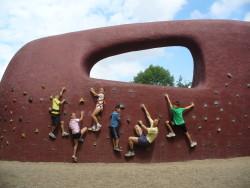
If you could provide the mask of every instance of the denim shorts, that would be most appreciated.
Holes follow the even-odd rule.
[[[138,145],[142,146],[146,146],[150,145],[150,144],[145,135],[146,134],[142,134],[139,138],[138,141]]]
[[[110,127],[110,132],[111,138],[116,139],[118,139],[120,137],[119,132],[119,127]]]

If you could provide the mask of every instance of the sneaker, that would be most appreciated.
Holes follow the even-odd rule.
[[[75,162],[76,164],[77,160],[77,157],[73,155],[72,158],[73,162]]]
[[[135,152],[133,151],[128,151],[125,155],[125,157],[131,157],[135,156]]]
[[[101,124],[97,124],[95,131],[97,132],[98,130],[99,132],[102,126]]]
[[[62,133],[62,137],[66,137],[70,135],[68,134],[70,133],[64,132]]]
[[[79,138],[78,141],[79,142],[83,143],[84,141],[84,139],[83,138]]]
[[[56,139],[56,137],[54,133],[50,132],[49,135],[50,138],[55,139]]]
[[[197,142],[192,142],[190,145],[191,148],[195,148],[193,147],[197,146]]]
[[[93,127],[88,128],[89,131],[96,131],[96,125],[91,126]]]
[[[171,132],[167,134],[166,137],[169,138],[177,136],[175,134],[175,133]]]
[[[118,147],[114,147],[114,151],[121,152],[122,150]]]

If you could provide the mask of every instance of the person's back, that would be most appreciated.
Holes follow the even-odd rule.
[[[151,127],[147,129],[147,136],[146,137],[149,143],[151,143],[155,140],[158,135],[159,131],[158,127]]]
[[[120,115],[117,111],[113,111],[115,112],[112,112],[111,117],[110,127],[119,127],[120,119]]]
[[[183,113],[185,109],[186,108],[176,107],[172,107],[171,110],[172,114],[172,118],[175,125],[180,125],[185,123],[185,121],[183,117]]]

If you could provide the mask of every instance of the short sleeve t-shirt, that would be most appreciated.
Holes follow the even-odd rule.
[[[175,125],[181,125],[185,123],[185,121],[183,117],[183,113],[185,110],[185,108],[176,108],[175,107],[171,108],[171,109],[173,121]]]
[[[70,130],[71,128],[72,134],[76,134],[80,132],[80,128],[79,123],[80,119],[70,119],[69,126]]]
[[[119,127],[120,121],[120,114],[118,112],[114,111],[113,113],[112,111],[111,118],[110,127]]]

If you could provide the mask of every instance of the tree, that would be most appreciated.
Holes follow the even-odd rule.
[[[169,71],[160,66],[155,66],[151,65],[144,71],[142,71],[137,74],[138,75],[134,77],[134,83],[138,83],[155,85],[166,86],[173,86],[174,84],[174,78],[170,73]]]
[[[176,85],[177,87],[186,88],[190,88],[192,84],[192,82],[185,82],[187,81],[184,82],[182,77],[180,74],[178,81],[177,80]]]

